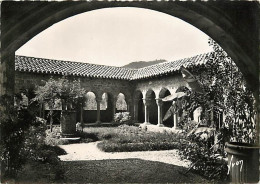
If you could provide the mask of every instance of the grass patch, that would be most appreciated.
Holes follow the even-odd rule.
[[[80,161],[74,161],[64,162],[63,164],[65,171],[65,183],[75,183],[79,184],[84,183],[208,183],[210,182],[197,175],[190,172],[185,175],[179,173],[184,173],[187,169],[183,167],[173,165],[164,163],[151,161],[136,159],[114,159],[110,160],[102,160]]]
[[[62,165],[54,165],[47,163],[38,162],[34,161],[29,161],[31,162],[27,162],[19,173],[17,179],[16,177],[16,182],[22,184],[28,184],[39,183],[43,184],[48,183],[63,183],[63,173],[64,172],[62,167],[60,166]]]
[[[179,140],[177,135],[173,133],[163,132],[164,133],[158,132],[148,132],[144,130],[137,127],[133,126],[122,125],[122,126],[111,128],[113,127],[93,127],[84,129],[84,136],[89,138],[94,136],[95,141],[102,140],[102,142],[98,144],[98,148],[106,152],[114,152],[135,151],[144,151],[161,150],[165,150],[174,149],[178,147],[178,140]]]

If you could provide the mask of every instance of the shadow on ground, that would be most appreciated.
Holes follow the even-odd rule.
[[[192,173],[189,173],[185,175],[180,173],[187,171],[187,168],[172,165],[159,162],[143,160],[139,159],[117,159],[115,160],[102,160],[80,161],[67,161],[61,162],[65,170],[65,182],[68,183],[208,183],[208,181],[199,176]]]

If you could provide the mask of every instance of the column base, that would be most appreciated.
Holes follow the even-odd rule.
[[[143,125],[152,125],[152,124],[148,122],[144,122],[144,123],[141,124]]]
[[[97,125],[101,125],[101,121],[97,121],[95,122]]]
[[[140,123],[139,128],[147,130],[147,125],[152,125],[152,124],[148,122],[145,122],[141,124]]]
[[[159,127],[165,127],[163,124],[159,123],[156,125]]]

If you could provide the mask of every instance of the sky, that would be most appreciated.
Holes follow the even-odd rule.
[[[16,51],[16,55],[20,55],[70,61],[74,61],[114,66],[122,66],[135,61],[150,61],[158,59],[164,59],[168,61],[172,61],[187,57],[195,56],[195,55],[212,51],[212,48],[208,46],[208,36],[195,27],[175,17],[156,11],[140,8],[135,8],[125,7],[123,8],[108,8],[91,11],[73,16],[55,24],[37,35]]]

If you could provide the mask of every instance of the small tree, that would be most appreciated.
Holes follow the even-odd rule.
[[[214,52],[210,53],[208,57],[205,65],[198,66],[194,64],[188,69],[202,85],[204,93],[203,95],[191,90],[188,95],[187,105],[181,107],[183,111],[187,111],[186,116],[182,118],[183,124],[187,126],[191,125],[187,117],[191,113],[198,107],[202,107],[202,119],[210,126],[217,127],[217,119],[216,115],[220,110],[224,115],[224,123],[215,133],[216,137],[210,132],[206,132],[205,129],[201,128],[202,132],[195,134],[184,135],[184,140],[181,144],[180,149],[184,157],[189,159],[194,163],[192,167],[202,174],[210,178],[217,178],[221,180],[225,179],[227,171],[227,167],[225,162],[219,164],[219,160],[213,157],[219,154],[224,154],[224,146],[225,142],[232,141],[239,142],[254,143],[256,138],[255,134],[256,130],[255,123],[255,101],[252,92],[247,88],[242,74],[232,60],[222,48],[214,41],[210,38],[209,45],[213,47]],[[218,139],[219,145],[217,144],[213,146],[213,138],[219,138]]]
[[[213,48],[214,51],[208,57],[205,65],[198,66],[192,65],[189,70],[202,83],[202,87],[205,93],[201,94],[191,91],[189,97],[189,104],[183,109],[189,112],[188,114],[192,113],[198,106],[202,107],[202,118],[210,125],[216,127],[216,115],[221,110],[225,116],[223,128],[228,129],[225,133],[229,132],[229,137],[234,141],[252,143],[255,141],[255,110],[253,93],[247,88],[242,74],[232,60],[227,54],[214,40],[210,39],[209,43]],[[189,120],[186,118],[186,122]]]
[[[43,104],[43,103],[47,102],[48,105],[50,110],[49,114],[50,118],[50,128],[52,131],[53,117],[53,110],[55,106],[55,102],[60,99],[62,99],[64,104],[63,105],[63,106],[68,104],[76,103],[80,97],[81,98],[82,98],[84,93],[84,89],[82,89],[80,85],[80,81],[78,80],[71,81],[63,77],[64,78],[60,78],[57,80],[51,78],[47,81],[46,81],[44,86],[38,86],[35,92],[36,96],[34,100],[38,101]],[[67,110],[67,108],[63,109],[61,110]]]
[[[29,127],[35,123],[35,115],[33,109],[29,108],[22,108],[19,110],[13,105],[14,101],[13,100],[13,96],[5,95],[0,96],[0,106],[8,108],[0,108],[0,128],[1,132],[0,147],[0,155],[1,169],[2,179],[12,178],[16,177],[18,172],[22,167],[26,160],[23,150],[25,145],[24,141],[26,132],[29,128]]]

